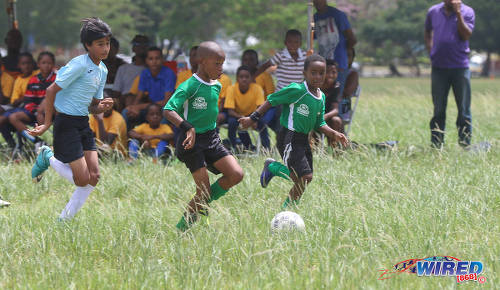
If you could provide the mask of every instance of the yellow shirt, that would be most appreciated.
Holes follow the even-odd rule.
[[[263,90],[260,86],[252,82],[248,90],[245,94],[242,94],[239,88],[239,84],[236,83],[227,89],[225,101],[224,108],[229,109],[233,109],[239,114],[246,116],[250,115],[254,111],[261,105],[265,102]]]
[[[111,148],[121,151],[125,156],[127,153],[127,130],[125,121],[120,113],[114,110],[109,117],[103,117],[104,128],[106,132],[111,133],[117,135],[117,136],[111,145]],[[91,129],[95,134],[98,141],[100,141],[99,126],[97,120],[92,114],[89,119],[89,125]]]
[[[6,72],[2,72],[0,77],[1,89],[4,97],[9,98],[10,98],[12,93],[13,87],[15,80],[11,75]]]
[[[176,88],[182,83],[188,79],[193,75],[192,71],[189,69],[182,71],[177,74],[177,79],[175,87]]]
[[[140,79],[140,75],[138,75],[134,80],[130,90],[130,94],[131,93],[135,95],[137,95],[139,90],[138,89]]]
[[[230,77],[225,74],[222,74],[218,80],[221,83],[222,87],[220,92],[219,99],[224,98],[225,98],[227,89],[232,85],[232,81],[231,81]]]
[[[266,97],[267,100],[267,96],[275,92],[275,86],[271,75],[268,72],[264,72],[257,76],[255,80],[257,84],[258,84],[263,88],[265,97]]]
[[[34,76],[40,71],[34,71],[30,76],[26,77],[19,76],[15,81],[14,84],[12,94],[10,100],[11,104],[12,103],[18,99],[24,97],[29,82],[32,76]]]
[[[149,123],[144,123],[136,127],[132,130],[140,134],[145,135],[156,135],[169,134],[173,134],[173,132],[170,126],[165,124],[161,124],[158,128],[154,129],[150,127]],[[161,139],[156,138],[149,141],[150,143],[151,148],[156,148]]]

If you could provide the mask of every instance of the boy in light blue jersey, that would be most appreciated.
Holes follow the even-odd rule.
[[[99,178],[98,157],[93,134],[89,126],[88,113],[97,114],[102,113],[113,106],[113,100],[109,98],[103,99],[103,91],[107,76],[107,67],[101,62],[109,55],[111,31],[108,25],[98,18],[87,18],[82,21],[83,25],[80,34],[81,42],[88,53],[74,58],[65,66],[59,70],[55,82],[47,88],[45,102],[45,123],[29,131],[32,136],[40,136],[51,127],[55,109],[54,128],[53,133],[54,153],[48,146],[42,146],[32,169],[32,177],[35,182],[39,182],[43,174],[51,165],[60,175],[76,185],[74,193],[59,218],[65,220],[72,218],[83,205],[89,195],[97,184]]]

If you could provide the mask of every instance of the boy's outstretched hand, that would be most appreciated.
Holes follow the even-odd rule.
[[[349,141],[345,135],[334,130],[333,131],[330,137],[333,141],[341,143],[343,147],[347,147],[349,143]]]
[[[193,148],[195,143],[195,137],[196,135],[195,130],[193,127],[186,132],[186,137],[182,144],[185,150],[189,150]]]
[[[46,131],[49,129],[50,125],[46,125],[46,124],[39,125],[36,123],[35,122],[35,127],[32,129],[28,129],[28,133],[33,136],[40,136]]]
[[[246,129],[250,127],[253,127],[255,122],[249,117],[243,117],[239,119],[238,118],[238,123],[239,122],[242,129]]]

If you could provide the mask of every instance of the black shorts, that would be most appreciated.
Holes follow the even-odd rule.
[[[277,147],[285,165],[298,177],[302,177],[308,174],[313,174],[313,160],[312,153],[307,134],[300,133],[292,131],[286,128],[282,127],[278,134],[277,143]]]
[[[186,164],[187,167],[190,171],[192,173],[201,168],[205,167],[213,173],[217,174],[221,173],[212,165],[214,163],[222,158],[231,154],[223,145],[219,136],[216,130],[212,130],[207,132],[199,134],[196,134],[195,144],[193,148],[189,150],[185,150],[182,145],[182,143],[186,137],[186,133],[181,132],[177,141],[175,153],[179,160]]]
[[[53,138],[54,150],[54,154],[57,159],[64,163],[69,163],[78,159],[84,156],[84,151],[96,151],[96,146],[93,133],[89,126],[89,120],[88,116],[74,116],[61,113],[57,113],[54,120]]]

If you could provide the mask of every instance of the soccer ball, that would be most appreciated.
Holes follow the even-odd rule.
[[[298,231],[303,232],[305,229],[305,225],[303,219],[296,213],[288,211],[278,213],[272,220],[271,223],[271,233],[282,232]]]

